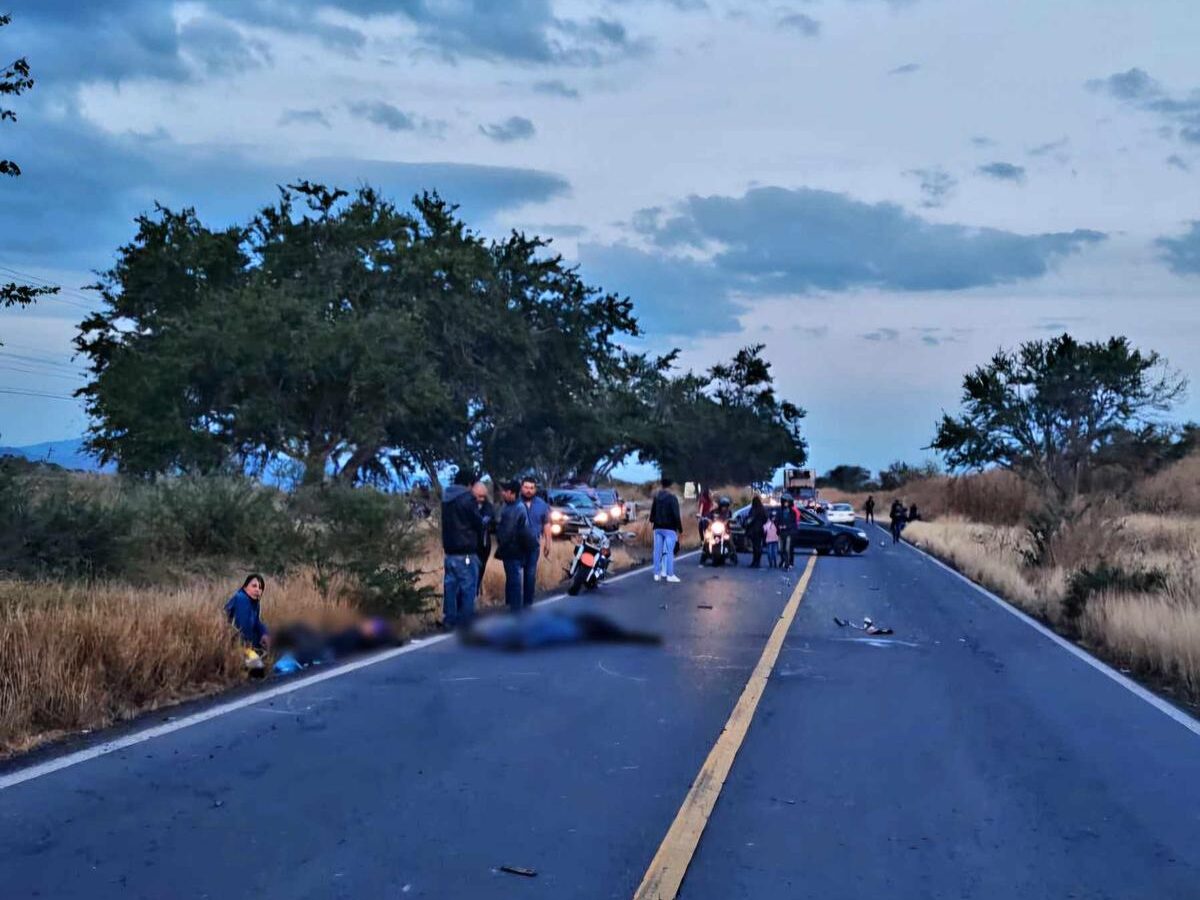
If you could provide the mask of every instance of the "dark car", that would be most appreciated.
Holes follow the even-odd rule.
[[[801,521],[795,537],[795,549],[813,549],[820,555],[832,553],[843,556],[852,553],[863,553],[870,545],[870,540],[865,531],[857,527],[833,524],[810,510],[800,509]],[[738,552],[750,552],[750,543],[745,531],[745,522],[751,508],[747,506],[735,512],[732,533],[735,547]],[[768,513],[779,507],[768,507]]]
[[[609,488],[605,489],[596,489],[600,507],[607,511],[612,520],[618,524],[629,521],[628,506],[615,489]]]
[[[593,523],[605,531],[615,531],[621,523],[612,517],[607,511],[600,508],[588,494],[576,490],[554,489],[548,492],[548,501],[551,507],[551,528],[553,536],[560,537],[577,534]]]

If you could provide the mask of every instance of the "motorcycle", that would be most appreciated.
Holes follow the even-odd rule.
[[[611,560],[611,537],[593,523],[589,528],[579,534],[573,557],[567,571],[567,576],[570,581],[567,593],[572,596],[578,595],[583,588],[595,589],[605,577]]]
[[[732,565],[738,565],[738,559],[731,532],[731,522],[724,519],[715,518],[709,521],[705,529],[699,563],[703,565],[708,562],[715,566],[722,566],[727,562]]]

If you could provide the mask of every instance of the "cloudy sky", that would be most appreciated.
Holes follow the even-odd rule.
[[[0,442],[21,444],[80,435],[87,423],[69,393],[80,383],[69,340],[91,301],[83,287],[132,233],[132,217],[154,204],[193,205],[212,223],[243,220],[283,182],[304,178],[348,185],[369,181],[399,199],[429,187],[456,201],[480,231],[499,235],[516,226],[549,235],[591,282],[632,295],[654,348],[681,347],[686,365],[705,367],[750,342],[765,342],[784,394],[807,407],[814,462],[821,470],[846,461],[878,468],[897,458],[921,460],[941,408],[955,408],[962,373],[1001,347],[1067,330],[1085,339],[1121,334],[1163,353],[1196,384],[1178,418],[1200,418],[1200,176],[1200,20],[1193,0],[771,0],[209,0],[8,0],[14,24],[0,31],[0,57],[28,56],[39,85],[15,103],[20,119],[0,126],[0,154],[20,161],[26,174],[0,184],[0,279],[51,280],[67,290],[33,310],[0,313]]]

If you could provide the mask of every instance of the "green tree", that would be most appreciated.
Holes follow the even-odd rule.
[[[688,373],[664,382],[639,455],[643,461],[657,461],[664,474],[679,480],[692,480],[710,484],[732,483],[747,484],[770,480],[778,467],[788,462],[802,464],[807,457],[807,445],[800,430],[805,411],[790,401],[781,401],[776,395],[769,363],[760,357],[764,346],[760,344],[741,349],[730,362],[713,366],[704,377]]]
[[[239,469],[248,461],[264,465],[279,454],[302,463],[304,484],[363,481],[422,473],[435,485],[442,467],[452,463],[502,474],[531,469],[551,479],[603,470],[637,448],[647,400],[657,385],[659,363],[626,350],[619,339],[639,334],[630,301],[586,286],[575,270],[544,251],[547,242],[518,233],[489,244],[468,228],[452,206],[433,193],[415,197],[411,211],[399,209],[368,187],[351,194],[303,182],[282,190],[279,202],[260,211],[247,227],[213,232],[189,210],[177,213],[162,208],[139,220],[139,233],[98,285],[106,307],[83,324],[76,346],[90,358],[94,380],[82,391],[93,419],[91,446],[134,473]]]
[[[1081,342],[1066,334],[1056,338],[1023,343],[1015,352],[999,351],[990,362],[963,377],[962,411],[956,418],[944,413],[931,447],[939,451],[952,469],[978,469],[993,466],[1009,469],[1030,481],[1045,498],[1047,516],[1059,523],[1069,514],[1096,461],[1114,450],[1132,434],[1147,442],[1164,427],[1161,418],[1185,393],[1186,379],[1169,369],[1158,353],[1138,351],[1123,336],[1097,342]]]
[[[935,461],[929,460],[922,464],[916,465],[900,460],[896,460],[880,471],[878,481],[881,491],[893,491],[912,481],[922,478],[930,478],[940,474],[940,469]]]
[[[34,87],[35,82],[31,75],[31,69],[26,59],[22,56],[0,69],[0,97],[18,96]],[[37,287],[11,282],[0,284],[0,307],[27,306],[39,297],[58,293],[59,287]],[[16,177],[22,173],[19,165],[13,160],[0,158],[0,175]],[[13,110],[0,105],[0,124],[6,121],[15,122],[17,117]],[[9,15],[0,14],[0,28],[10,25],[11,19]]]
[[[871,471],[861,466],[855,465],[841,464],[826,472],[818,481],[818,487],[829,487],[839,490],[850,492],[857,492],[865,489],[871,480]]]

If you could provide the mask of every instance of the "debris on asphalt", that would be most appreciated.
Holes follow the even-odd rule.
[[[529,868],[514,866],[503,865],[499,867],[499,871],[525,877],[537,877],[537,871]]]
[[[711,604],[697,604],[697,608],[702,609],[708,609],[710,610],[714,608]]]
[[[668,605],[666,604],[660,604],[659,608],[664,610],[668,609]]]
[[[859,626],[848,620],[844,620],[836,616],[834,616],[834,623],[841,627],[851,627],[864,632],[869,635],[892,635],[894,632],[891,628],[875,625],[870,617],[863,617],[863,625]]]

